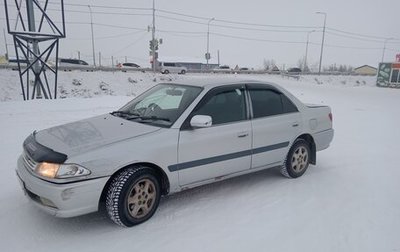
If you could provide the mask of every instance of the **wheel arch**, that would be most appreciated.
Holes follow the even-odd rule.
[[[104,208],[105,199],[107,194],[107,190],[112,181],[116,175],[120,173],[121,171],[130,167],[137,166],[145,166],[150,168],[155,171],[156,174],[161,186],[161,195],[166,195],[168,194],[170,189],[170,185],[168,177],[164,170],[162,168],[155,164],[147,162],[137,162],[139,163],[135,163],[127,165],[119,169],[112,174],[103,188],[99,201],[99,209]]]
[[[309,145],[311,153],[310,158],[310,163],[314,165],[316,164],[316,147],[314,139],[311,134],[305,133],[297,137],[296,140],[299,139],[301,139],[307,142]]]

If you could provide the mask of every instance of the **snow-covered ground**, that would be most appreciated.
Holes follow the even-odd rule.
[[[24,138],[35,129],[39,129],[115,110],[144,90],[161,80],[193,78],[201,78],[201,75],[171,76],[154,76],[149,73],[88,73],[72,72],[60,74],[60,88],[67,99],[22,101],[15,71],[0,71],[0,100],[8,102],[0,102],[0,160],[2,160],[0,182],[0,251],[200,251],[396,251],[400,251],[400,164],[398,155],[400,139],[400,90],[374,87],[375,77],[307,76],[298,81],[285,79],[279,76],[257,75],[245,75],[236,77],[271,81],[279,83],[305,102],[329,104],[333,109],[335,137],[331,147],[318,154],[317,166],[311,166],[304,176],[298,179],[286,179],[273,169],[198,188],[164,198],[156,214],[147,223],[128,229],[119,227],[111,223],[104,215],[97,213],[69,219],[58,219],[41,212],[28,202],[18,184],[14,169]],[[72,85],[73,79],[79,80],[81,85]],[[88,100],[80,97],[93,97]]]

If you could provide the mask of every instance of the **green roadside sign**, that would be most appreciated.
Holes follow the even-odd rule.
[[[380,63],[378,68],[377,81],[377,86],[384,87],[386,87],[390,85],[390,75],[392,67],[392,64],[390,63]]]

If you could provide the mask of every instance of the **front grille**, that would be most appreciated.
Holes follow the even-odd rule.
[[[38,163],[32,159],[26,151],[24,151],[22,156],[23,158],[23,162],[25,167],[28,169],[33,170],[31,171],[35,170],[36,167]]]

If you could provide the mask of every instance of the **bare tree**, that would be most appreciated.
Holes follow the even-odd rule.
[[[271,70],[275,65],[276,67],[276,63],[274,59],[270,59],[268,60],[264,59],[263,63],[264,67],[264,70],[269,71],[267,70]]]
[[[297,67],[301,69],[301,70],[305,72],[306,71],[306,67],[307,69],[309,68],[305,66],[305,56],[301,57],[300,59],[298,59],[297,63]]]

